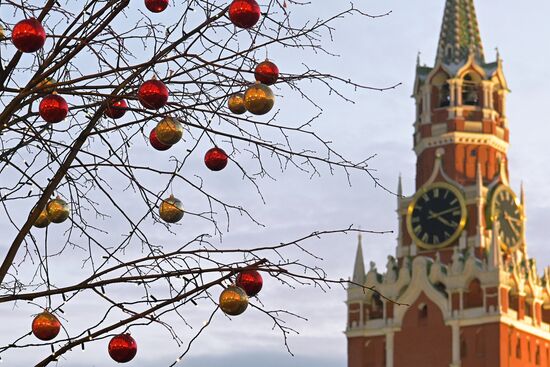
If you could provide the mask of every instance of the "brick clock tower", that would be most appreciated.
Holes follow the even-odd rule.
[[[396,256],[388,256],[385,272],[380,273],[372,261],[369,270],[365,271],[360,239],[352,281],[358,285],[348,287],[348,320],[346,332],[348,340],[348,367],[522,367],[533,366],[550,367],[550,270],[546,268],[544,277],[538,276],[535,259],[528,257],[525,236],[525,203],[523,189],[517,194],[510,185],[507,158],[509,142],[509,126],[505,108],[508,89],[499,54],[495,62],[486,63],[472,0],[447,0],[434,68],[417,65],[414,92],[416,107],[413,141],[417,157],[416,174],[416,194],[404,197],[399,183],[398,215],[399,231]],[[381,293],[365,291],[360,285],[372,287]],[[399,304],[387,301],[385,296]]]

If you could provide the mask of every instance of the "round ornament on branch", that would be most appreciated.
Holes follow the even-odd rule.
[[[266,85],[259,82],[256,82],[255,84],[248,88],[245,94],[245,106],[248,111],[256,115],[263,115],[269,112],[273,108],[275,101],[275,97],[270,87]]]
[[[50,223],[51,222],[49,218],[48,213],[46,209],[43,209],[40,213],[34,224],[35,227],[39,228],[43,228],[47,227]]]
[[[247,111],[244,102],[244,94],[242,93],[236,93],[232,95],[231,95],[228,100],[228,107],[231,112],[238,115],[243,114]]]
[[[149,138],[150,143],[156,150],[163,151],[167,150],[171,148],[171,145],[166,145],[159,141],[157,135],[156,130],[157,129],[153,128],[150,133]]]
[[[12,31],[12,42],[19,51],[26,53],[32,53],[37,51],[44,46],[46,38],[46,34],[41,22],[34,18],[30,18],[18,22],[14,27]]]
[[[228,156],[224,150],[217,147],[215,147],[208,150],[205,155],[204,160],[205,164],[210,170],[215,171],[219,171],[223,169],[227,166],[228,160]]]
[[[184,210],[182,202],[178,199],[173,196],[175,195],[170,195],[170,197],[163,200],[160,206],[159,210],[159,214],[162,220],[168,223],[175,223],[181,220],[184,214]]]
[[[54,92],[55,90],[55,85],[57,82],[54,78],[50,77],[48,77],[43,80],[37,84],[37,88],[40,88],[43,93],[49,94]]]
[[[252,27],[257,23],[260,18],[261,13],[260,8],[258,4],[255,0],[233,0],[229,8],[229,17],[232,23],[239,28],[248,29]]]
[[[235,316],[242,314],[246,310],[248,306],[248,297],[246,293],[242,288],[232,285],[225,289],[220,295],[219,300],[219,304],[220,308],[224,313],[228,315]]]
[[[111,101],[104,111],[105,116],[110,117],[108,118],[117,119],[122,118],[125,114],[127,110],[128,106],[127,102],[123,99],[116,99],[118,100]]]
[[[68,219],[70,215],[70,208],[67,202],[66,202],[58,196],[47,204],[46,208],[49,220],[53,223],[61,223]]]
[[[162,143],[166,145],[173,145],[180,141],[183,135],[183,125],[176,119],[168,116],[159,121],[155,128],[157,139]]]
[[[51,123],[57,123],[63,121],[67,117],[68,111],[68,105],[64,98],[54,92],[44,97],[41,101],[39,105],[39,114],[46,122]]]
[[[39,339],[44,341],[48,341],[54,339],[59,333],[61,326],[59,321],[56,316],[46,310],[39,314],[33,319],[32,326],[32,333]]]
[[[279,70],[276,64],[268,60],[266,60],[257,65],[255,69],[255,79],[260,82],[266,85],[272,85],[276,83],[279,77]]]
[[[258,294],[262,288],[263,284],[263,279],[259,272],[255,270],[247,270],[239,273],[236,280],[236,285],[244,290],[249,297],[252,297]]]
[[[108,350],[109,354],[114,361],[121,363],[126,363],[130,361],[134,358],[137,353],[137,344],[135,340],[131,335],[126,333],[114,336],[110,341],[108,346]]]
[[[138,98],[140,102],[145,108],[150,109],[157,110],[165,106],[168,100],[169,91],[165,84],[161,81],[157,79],[152,79],[143,83],[140,87],[138,91]]]
[[[145,5],[149,11],[150,11],[154,13],[159,13],[163,11],[167,8],[169,4],[169,0],[145,0]]]

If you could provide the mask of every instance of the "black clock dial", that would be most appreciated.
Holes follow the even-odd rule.
[[[515,195],[511,189],[503,185],[498,187],[494,192],[491,204],[493,222],[498,221],[498,233],[502,244],[507,248],[512,248],[518,245],[523,239],[523,232],[524,228],[523,223],[523,211]]]
[[[451,185],[440,183],[430,186],[418,192],[413,199],[410,206],[407,221],[407,225],[411,236],[415,239],[419,246],[426,248],[436,248],[446,246],[456,239],[464,227],[466,219],[466,210],[464,201],[459,191]]]

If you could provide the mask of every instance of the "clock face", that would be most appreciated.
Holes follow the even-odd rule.
[[[451,185],[446,183],[435,183],[419,190],[415,195],[408,208],[407,217],[407,227],[411,236],[419,246],[425,249],[433,249],[447,246],[458,238],[466,223],[467,214],[465,202],[461,193],[458,189]]]
[[[500,238],[501,244],[504,249],[511,249],[519,245],[523,241],[524,227],[524,222],[523,209],[516,196],[508,186],[501,185],[496,188],[491,197],[490,206],[490,213],[489,217],[494,226],[495,220],[498,224],[498,233]]]

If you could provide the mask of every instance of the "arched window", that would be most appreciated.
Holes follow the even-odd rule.
[[[467,349],[467,345],[466,340],[463,335],[461,335],[460,342],[460,354],[462,359],[466,358],[468,353]]]
[[[462,101],[464,105],[476,106],[480,105],[479,92],[479,84],[474,78],[471,74],[467,74],[463,79],[462,92]]]
[[[468,289],[464,295],[464,307],[468,309],[469,308],[475,308],[483,306],[483,291],[481,287],[480,281],[478,279],[474,279],[469,283]]]
[[[521,339],[519,335],[518,336],[516,344],[516,357],[517,359],[521,359],[521,354],[522,356],[521,349]]]
[[[378,293],[374,293],[372,298],[372,302],[370,306],[369,320],[370,319],[379,319],[383,318],[383,309],[384,305],[379,294]]]
[[[450,105],[450,88],[449,84],[446,82],[440,87],[439,100],[439,107],[446,107]]]
[[[518,295],[511,290],[510,290],[508,294],[508,301],[509,309],[513,310],[517,312],[519,309],[519,299]]]
[[[535,363],[538,367],[541,363],[540,348],[540,347],[541,346],[537,345],[535,359]]]
[[[418,310],[418,324],[421,325],[426,325],[428,320],[428,307],[427,305],[422,303],[422,304],[419,305]]]

